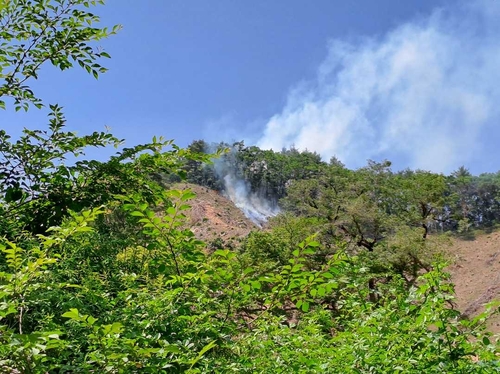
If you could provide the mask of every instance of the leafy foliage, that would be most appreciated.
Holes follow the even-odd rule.
[[[26,130],[15,142],[4,132],[0,133],[0,350],[0,371],[7,373],[88,372],[131,373],[197,373],[208,372],[289,373],[490,373],[499,372],[499,339],[484,331],[484,320],[499,309],[494,305],[473,320],[465,320],[451,306],[453,287],[439,262],[426,262],[433,246],[429,233],[436,223],[454,220],[452,202],[460,201],[461,219],[472,219],[476,199],[463,198],[475,179],[462,173],[450,179],[423,172],[392,173],[389,163],[372,163],[357,171],[350,171],[334,159],[328,166],[314,153],[291,150],[275,153],[237,145],[238,150],[225,156],[262,193],[281,197],[289,213],[274,219],[271,231],[251,233],[240,250],[219,249],[209,252],[187,227],[185,214],[194,195],[193,191],[165,189],[162,176],[189,176],[203,168],[209,176],[211,155],[201,151],[200,144],[183,150],[169,141],[154,138],[151,143],[123,149],[105,162],[81,159],[87,146],[100,147],[122,144],[120,140],[105,132],[81,137],[64,130],[65,122],[60,106],[53,105],[48,130]],[[6,81],[1,95],[11,95],[18,106],[28,102],[41,104],[19,76],[35,77],[40,64],[49,59],[65,70],[70,57],[99,70],[92,61],[100,55],[88,50],[85,43],[106,35],[105,31],[91,27],[99,18],[78,8],[94,5],[94,1],[2,1],[0,36],[5,43],[3,71]],[[481,195],[496,194],[491,176],[481,178]],[[30,44],[15,44],[27,38]]]
[[[13,99],[16,110],[23,109],[27,111],[31,103],[40,109],[43,105],[42,100],[38,98],[27,84],[30,79],[38,79],[38,72],[47,61],[62,70],[71,68],[75,62],[96,78],[107,70],[96,61],[102,57],[110,57],[106,52],[93,48],[91,43],[116,33],[120,27],[115,25],[112,29],[94,27],[99,21],[99,17],[87,10],[92,6],[105,3],[101,0],[55,0],[51,1],[39,0],[32,1],[18,0],[4,1],[0,14],[0,79],[4,81],[0,86],[0,98],[7,97]],[[1,100],[0,107],[5,108],[5,101]]]

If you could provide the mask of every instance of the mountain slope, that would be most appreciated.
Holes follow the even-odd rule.
[[[453,239],[452,244],[448,250],[453,263],[447,268],[452,277],[456,292],[456,306],[463,314],[469,317],[475,316],[483,310],[484,304],[496,299],[500,299],[500,232],[479,235],[473,240]],[[198,195],[191,201],[192,209],[188,211],[189,226],[198,239],[205,241],[210,248],[215,243],[222,247],[230,247],[238,242],[253,230],[260,229],[249,219],[228,199],[217,192],[197,185],[186,183],[180,183],[173,187],[180,189],[189,188]],[[495,316],[488,321],[488,329],[493,332],[500,333],[500,316]]]
[[[230,247],[232,243],[240,241],[244,237],[252,230],[259,228],[250,220],[235,206],[233,202],[215,191],[198,185],[186,183],[179,183],[173,187],[179,189],[184,189],[189,188],[197,195],[196,198],[190,201],[191,209],[185,213],[188,215],[190,228],[197,238],[209,244],[217,240],[221,246],[222,244]]]
[[[452,276],[452,280],[455,285],[456,295],[456,303],[459,310],[466,316],[474,316],[484,310],[484,304],[494,300],[500,300],[500,232],[492,232],[494,233],[478,235],[474,240],[465,240],[455,239],[450,249],[454,262],[448,269]],[[493,332],[500,333],[500,316],[496,315],[488,321],[488,329]]]

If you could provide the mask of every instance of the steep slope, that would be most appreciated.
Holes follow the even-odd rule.
[[[173,188],[182,189],[190,188],[197,196],[189,204],[193,207],[185,213],[188,215],[190,228],[197,238],[205,242],[209,245],[217,240],[221,244],[228,246],[239,241],[251,231],[259,228],[255,224],[244,215],[241,210],[236,207],[234,203],[214,190],[188,183],[179,183]]]
[[[494,300],[500,300],[500,232],[479,235],[472,240],[454,239],[449,249],[452,262],[448,269],[451,274],[456,292],[456,306],[463,314],[470,317],[482,312],[484,304]],[[190,188],[198,196],[190,202],[192,207],[188,212],[189,226],[197,238],[206,242],[209,248],[217,245],[227,247],[237,243],[251,231],[260,229],[236,207],[233,202],[215,191],[197,185],[186,183],[180,183],[173,187],[180,189]],[[493,332],[500,333],[500,316],[494,316],[488,323],[488,329]]]
[[[465,315],[470,316],[474,316],[484,310],[483,305],[493,300],[500,300],[500,232],[494,232],[492,233],[479,235],[472,240],[465,240],[455,239],[450,249],[454,262],[448,269],[452,276],[452,280],[455,285],[457,307]],[[500,333],[500,316],[496,315],[488,321],[488,329],[493,332]]]

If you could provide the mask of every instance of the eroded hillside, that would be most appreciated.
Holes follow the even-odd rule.
[[[465,315],[471,317],[483,311],[484,304],[496,299],[500,299],[500,231],[487,234],[477,235],[473,240],[453,239],[452,244],[449,248],[450,256],[453,262],[448,269],[452,276],[456,292],[456,307]],[[191,202],[192,208],[188,213],[190,227],[198,239],[205,241],[210,246],[212,242],[221,245],[235,245],[251,231],[260,229],[250,220],[228,199],[217,192],[194,184],[180,183],[175,188],[191,188],[198,196]],[[500,332],[500,316],[496,316],[488,321],[488,329],[496,333]]]
[[[188,188],[196,193],[196,198],[189,203],[193,207],[187,212],[190,227],[197,238],[205,242],[209,245],[215,241],[227,245],[236,244],[252,230],[259,228],[240,211],[230,200],[213,190],[197,185],[186,183],[179,183],[175,188],[183,189]]]
[[[450,249],[454,262],[449,268],[455,288],[456,294],[456,303],[459,310],[466,316],[474,316],[484,310],[483,305],[491,301],[500,299],[500,232],[493,232],[493,233],[478,235],[472,240],[465,240],[455,239]],[[500,333],[500,316],[496,315],[488,321],[488,329],[493,332]]]

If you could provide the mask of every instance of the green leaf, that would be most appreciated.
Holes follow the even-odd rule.
[[[129,214],[132,216],[144,217],[146,215],[140,211],[133,211]]]
[[[123,324],[119,322],[115,322],[111,325],[110,332],[110,333],[115,334],[121,333],[123,329]]]
[[[163,350],[167,352],[179,354],[181,353],[181,351],[178,346],[173,344],[170,344],[163,347],[162,348]]]
[[[191,199],[197,196],[196,195],[196,194],[191,191],[187,191],[183,193],[181,199],[182,201],[186,201]]]
[[[297,264],[293,266],[291,270],[292,273],[296,273],[301,271],[303,269],[303,265],[301,264]]]
[[[71,308],[69,311],[62,314],[62,317],[69,318],[75,320],[80,320],[80,317],[78,309],[74,308]]]
[[[217,250],[212,254],[226,258],[229,254],[229,250],[217,249],[219,250]]]
[[[328,279],[332,279],[333,277],[333,276],[330,272],[326,272],[321,274],[324,278]]]
[[[261,289],[262,284],[258,281],[251,281],[251,284],[253,288],[258,290]]]
[[[303,301],[301,307],[301,308],[303,312],[308,312],[309,310],[309,306],[310,308],[309,302],[305,301]]]
[[[198,355],[195,359],[191,361],[191,364],[190,369],[200,360],[205,353],[216,346],[216,342],[215,341],[211,341],[211,342],[204,346],[198,354]]]
[[[169,196],[176,198],[180,198],[182,193],[181,191],[177,190],[169,190],[168,193]]]

